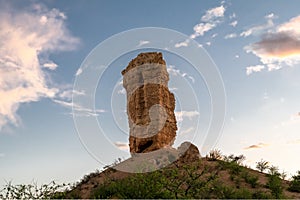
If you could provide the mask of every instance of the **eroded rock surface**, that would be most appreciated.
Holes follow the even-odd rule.
[[[122,72],[123,78],[123,85],[127,93],[127,111],[129,122],[130,133],[129,144],[131,153],[145,153],[172,146],[176,136],[177,125],[174,112],[175,106],[175,99],[173,93],[170,92],[168,88],[169,75],[167,71],[166,64],[161,53],[153,52],[139,54],[136,58],[132,60]]]

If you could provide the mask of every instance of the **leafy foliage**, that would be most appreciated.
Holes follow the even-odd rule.
[[[283,193],[283,189],[281,180],[278,174],[274,173],[269,175],[268,176],[268,181],[266,185],[271,191],[272,194],[274,198],[282,198]]]
[[[288,190],[292,192],[299,192],[300,194],[300,171],[298,171],[296,175],[292,176],[292,181],[290,183]]]

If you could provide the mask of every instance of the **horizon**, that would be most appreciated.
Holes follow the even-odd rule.
[[[192,1],[186,4],[180,1],[148,2],[131,1],[131,3],[112,1],[93,1],[87,2],[76,0],[71,4],[67,1],[10,1],[0,0],[0,39],[1,43],[0,58],[0,186],[11,180],[15,183],[29,183],[34,180],[40,183],[46,183],[54,180],[60,182],[74,183],[86,174],[110,164],[119,157],[123,159],[130,156],[128,147],[129,131],[126,110],[126,94],[122,84],[122,71],[140,52],[161,51],[170,77],[169,88],[175,95],[176,103],[175,112],[178,129],[174,147],[178,147],[183,141],[190,141],[197,145],[203,157],[212,149],[219,149],[225,154],[242,154],[246,156],[245,164],[255,168],[255,163],[263,159],[285,171],[291,176],[300,170],[300,135],[300,77],[300,13],[298,9],[300,2],[286,2],[277,0],[272,2],[250,1],[246,2],[228,1]],[[175,55],[174,51],[182,52],[190,50],[197,44],[202,58],[210,60],[204,67],[216,68],[224,85],[226,97],[226,114],[222,131],[218,133],[220,137],[209,145],[214,148],[209,148],[204,145],[212,116],[213,108],[211,101],[212,95],[205,77],[186,58]],[[92,58],[93,52],[97,51],[105,41],[136,29],[141,29],[147,27],[173,30],[186,36],[185,40],[175,39],[169,35],[156,38],[170,38],[169,45],[161,49],[154,49],[154,42],[139,34],[131,41],[131,45],[137,49],[117,56],[105,70],[98,57]],[[76,113],[95,118],[111,144],[121,151],[114,153],[105,148],[108,142],[92,139],[92,146],[87,146],[76,123]],[[83,90],[77,90],[76,85],[85,74],[89,67],[91,77],[95,71],[103,70],[104,74],[95,87],[94,104],[90,107],[82,107],[73,100],[90,94]],[[99,162],[91,154],[100,147],[104,162]],[[128,45],[129,41],[121,41],[120,47]],[[99,129],[89,128],[90,132],[97,134]]]

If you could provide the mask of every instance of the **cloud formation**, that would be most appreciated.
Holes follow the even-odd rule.
[[[64,13],[56,9],[50,10],[40,4],[35,4],[28,9],[18,10],[4,8],[0,9],[0,61],[0,130],[5,125],[9,124],[18,125],[20,121],[16,113],[21,104],[38,101],[42,98],[53,98],[58,93],[59,89],[54,87],[49,86],[47,78],[47,70],[56,70],[57,64],[49,59],[48,55],[52,52],[66,51],[73,50],[79,43],[79,39],[75,37],[70,33],[65,24],[66,17]]]
[[[270,145],[263,143],[259,143],[257,144],[251,145],[247,147],[243,148],[247,150],[251,149],[255,149],[262,148]]]
[[[183,121],[183,117],[184,119],[185,117],[189,119],[190,120],[191,120],[195,117],[200,115],[200,113],[199,112],[195,110],[196,111],[175,111],[176,120],[179,122]]]
[[[223,38],[225,39],[229,39],[238,37],[237,36],[237,34],[235,33],[230,33],[232,34],[228,34]]]
[[[129,144],[128,143],[120,142],[116,141],[118,142],[115,142],[114,144],[118,149],[123,150],[129,150]]]
[[[241,37],[247,37],[251,35],[256,35],[261,33],[267,29],[268,29],[274,26],[273,19],[277,17],[272,13],[270,14],[265,16],[265,18],[267,21],[267,23],[262,25],[254,26],[246,30],[241,33],[240,34]]]
[[[180,42],[175,44],[175,46],[176,48],[189,46],[188,45],[191,39],[194,39],[200,36],[202,36],[207,32],[211,30],[217,26],[221,22],[224,17],[224,14],[226,10],[224,6],[223,5],[207,10],[206,12],[201,18],[201,22],[197,24],[193,27],[194,33],[190,35],[189,39]]]
[[[258,65],[254,66],[250,66],[246,68],[246,74],[249,75],[255,72],[259,72],[265,68],[265,66],[263,65]]]
[[[293,18],[288,21],[288,22],[278,25],[274,30],[270,30],[261,37],[260,41],[259,41],[244,48],[248,53],[252,53],[260,58],[261,63],[265,65],[269,71],[277,70],[285,66],[292,66],[300,62],[300,15]]]
[[[173,65],[168,65],[167,67],[167,71],[170,75],[177,76],[181,76],[181,77],[190,79],[192,82],[193,83],[195,82],[195,78],[192,76],[184,72],[182,72]]]

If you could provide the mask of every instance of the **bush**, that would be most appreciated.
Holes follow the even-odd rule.
[[[269,175],[268,177],[268,181],[266,186],[271,190],[271,194],[272,194],[274,198],[282,198],[283,190],[282,184],[279,175],[273,174],[274,175]]]
[[[252,188],[256,188],[258,184],[258,178],[259,180],[258,176],[254,176],[247,173],[246,172],[243,176],[244,179],[246,183],[250,184]]]
[[[214,149],[210,151],[208,157],[207,155],[208,160],[214,161],[219,160],[221,160],[223,157],[221,151],[217,149]]]
[[[292,176],[292,181],[290,183],[288,190],[292,192],[299,192],[300,194],[300,170],[299,172],[298,170],[297,175]]]
[[[262,160],[256,163],[256,167],[260,172],[264,172],[267,168],[268,169],[269,166],[269,162],[265,161],[261,159]]]

